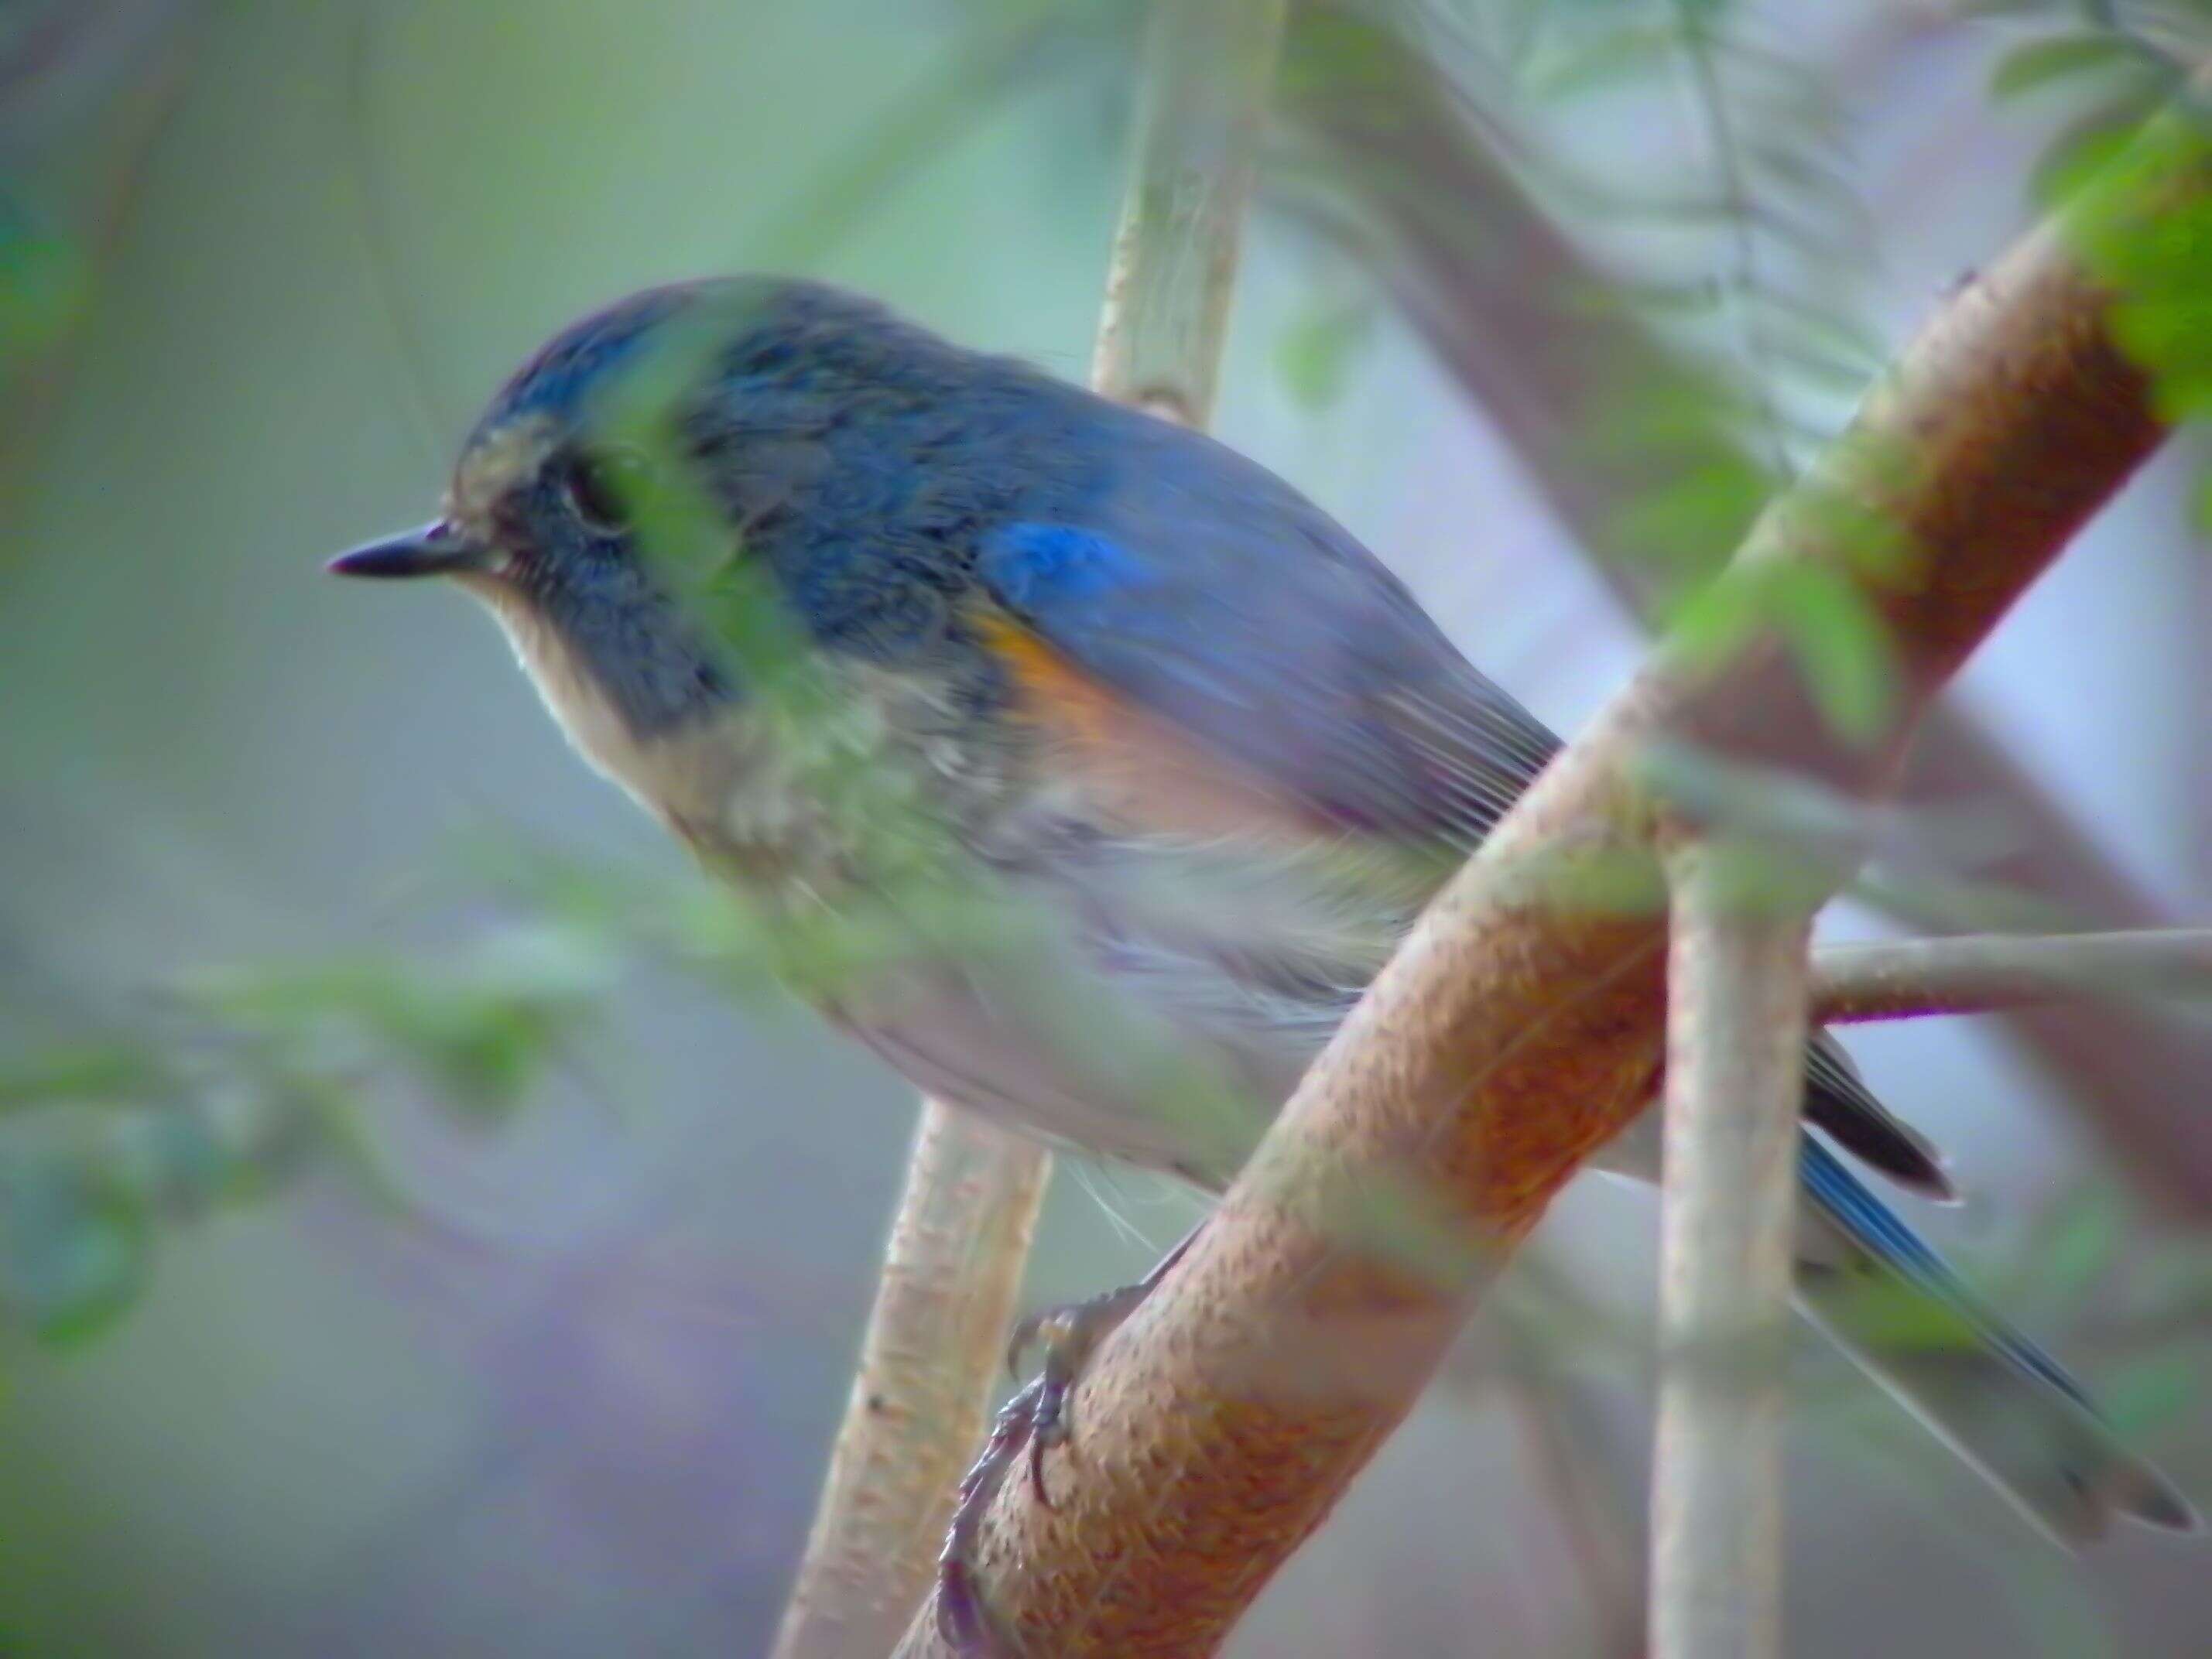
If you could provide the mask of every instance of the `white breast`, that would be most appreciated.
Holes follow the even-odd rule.
[[[506,634],[548,710],[580,756],[663,822],[698,822],[715,817],[726,797],[736,764],[733,745],[726,732],[712,727],[692,727],[640,740],[562,636],[532,608],[503,586],[485,585],[479,592]]]

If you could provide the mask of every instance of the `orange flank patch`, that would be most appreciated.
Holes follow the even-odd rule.
[[[985,640],[1008,666],[1020,690],[1020,714],[1043,736],[1051,767],[1081,776],[1104,807],[1132,827],[1209,836],[1255,833],[1303,842],[1328,833],[1315,815],[1303,811],[1263,778],[1175,727],[1166,718],[1133,704],[1012,620],[994,616],[985,623]],[[1652,1092],[1660,1056],[1617,1041],[1620,1009],[1587,1046],[1591,1062],[1562,1105],[1556,1049],[1546,1045],[1541,1068],[1519,1078],[1520,1063],[1510,1056],[1488,1056],[1484,1067],[1493,1097],[1525,1099],[1528,1109],[1493,1109],[1468,1170],[1425,1171],[1469,1200],[1473,1217],[1498,1239],[1516,1237],[1537,1223],[1553,1195]],[[1664,996],[1656,959],[1640,969],[1650,998]]]
[[[1020,692],[1019,714],[1046,737],[1054,763],[1072,770],[1095,791],[1103,806],[1133,828],[1212,836],[1255,832],[1304,840],[1329,832],[1326,824],[1255,773],[1175,727],[1168,719],[1132,703],[1011,618],[997,615],[983,623],[984,640],[1009,667]]]

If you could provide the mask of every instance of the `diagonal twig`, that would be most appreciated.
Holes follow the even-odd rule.
[[[2042,936],[1977,935],[1825,948],[1815,955],[1812,994],[1817,1023],[1844,1023],[1978,1012],[2080,1000],[2124,1000],[2212,991],[2212,929],[2150,930]]]
[[[1043,1150],[934,1099],[925,1099],[846,1413],[835,1443],[821,1499],[775,1645],[775,1659],[834,1659],[889,1651],[929,1582],[957,1479],[980,1430],[1051,1164]]]

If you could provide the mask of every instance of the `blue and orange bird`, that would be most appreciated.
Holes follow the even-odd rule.
[[[1221,1188],[1427,898],[1556,752],[1555,737],[1462,658],[1382,564],[1291,487],[1212,440],[1105,401],[1018,362],[958,349],[859,298],[807,282],[736,278],[646,291],[570,327],[510,380],[467,441],[436,522],[337,560],[349,576],[448,575],[488,604],[574,746],[688,844],[733,893],[791,929],[836,929],[849,972],[810,975],[803,990],[834,1021],[930,1093],[1045,1139]],[[1937,1156],[1876,1100],[1825,1035],[1808,1048],[1798,1304],[1808,1318],[2051,1535],[2074,1543],[2121,1514],[2166,1528],[2194,1524],[2188,1503],[2117,1439],[2071,1376],[1980,1299],[1850,1170],[1840,1152],[1917,1195],[1949,1195]],[[1657,1162],[1650,1112],[1595,1162],[1649,1180]]]

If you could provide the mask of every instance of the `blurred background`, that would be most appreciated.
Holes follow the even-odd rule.
[[[526,854],[681,889],[682,855],[568,753],[481,615],[448,592],[363,591],[323,577],[325,555],[430,514],[456,441],[507,369],[573,314],[646,283],[738,268],[797,270],[864,288],[957,338],[1083,374],[1122,179],[1135,8],[976,0],[445,0],[434,3],[17,0],[0,6],[0,1653],[698,1655],[764,1650],[805,1532],[915,1115],[908,1088],[779,1001],[536,925],[501,871]],[[1948,289],[2033,220],[2040,179],[2171,88],[2203,46],[2202,7],[1880,0],[1298,0],[1234,319],[1218,429],[1334,510],[1411,582],[1462,648],[1569,733],[1638,659],[1638,606],[1713,560]],[[1638,1649],[1653,1200],[1587,1181],[1560,1201],[1501,1309],[1240,1631],[1239,1655],[1632,1655]],[[1949,1149],[1970,1201],[1914,1216],[2203,1504],[2212,1499],[2212,1030],[2186,1009],[1866,1029],[1850,1044],[1880,1091]],[[2212,905],[2200,445],[2185,434],[2094,526],[1969,669],[1916,775],[1937,854],[1832,919],[1834,935],[2030,915],[2111,927]],[[2212,1641],[2205,1546],[2129,1531],[2078,1562],[2056,1553],[1830,1353],[1805,1346],[1793,1436],[1790,1627],[1800,1654],[2185,1654]],[[1136,1277],[1194,1212],[1166,1187],[1063,1160],[1024,1300],[1064,1300]]]

